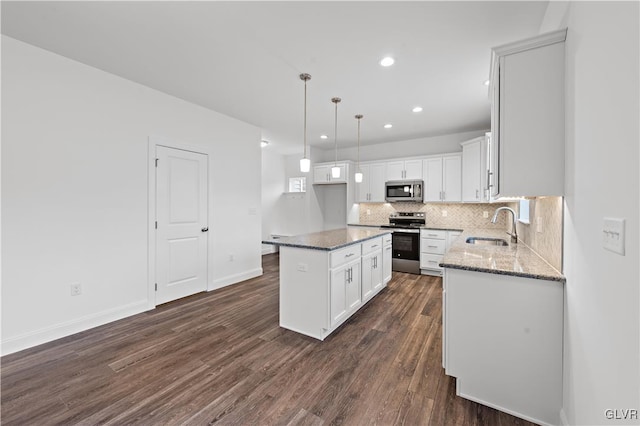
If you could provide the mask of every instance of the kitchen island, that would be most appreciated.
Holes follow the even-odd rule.
[[[323,340],[359,309],[383,289],[391,278],[391,232],[387,230],[355,228],[345,228],[262,241],[266,244],[271,244],[280,246],[280,305],[279,318],[281,327],[318,339]]]

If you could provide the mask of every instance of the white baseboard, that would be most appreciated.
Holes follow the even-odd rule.
[[[277,251],[277,247],[274,245],[267,244],[263,244],[262,247],[262,255],[270,254],[272,253],[276,253]]]
[[[208,287],[208,291],[210,291],[243,281],[260,276],[264,273],[262,268],[255,268],[255,269],[236,274],[231,275],[214,280]]]
[[[126,305],[122,307],[115,308],[96,313],[72,320],[53,325],[17,336],[2,340],[0,344],[1,347],[0,352],[3,356],[9,354],[77,333],[127,317],[144,312],[148,310],[147,301],[146,300]]]

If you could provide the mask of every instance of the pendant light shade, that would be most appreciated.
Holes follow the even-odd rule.
[[[332,178],[340,178],[341,171],[337,164],[337,148],[338,144],[337,135],[337,113],[338,103],[341,102],[341,98],[335,97],[330,100],[335,104],[335,118],[334,122],[335,124],[334,128],[335,148],[335,160],[334,165],[331,169]]]
[[[363,175],[360,169],[360,121],[363,117],[362,113],[354,116],[357,120],[358,125],[357,126],[358,131],[357,132],[357,161],[355,177],[355,182],[360,184],[363,180]]]
[[[310,171],[310,159],[309,159],[305,157],[300,160],[300,171],[305,173]]]
[[[304,147],[304,153],[303,157],[300,161],[300,171],[305,173],[310,171],[310,160],[307,156],[307,143],[306,139],[307,135],[307,81],[311,79],[311,75],[305,73],[299,75],[300,79],[304,81],[304,135],[303,139]]]

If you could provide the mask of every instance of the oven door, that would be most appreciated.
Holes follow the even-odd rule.
[[[394,230],[392,237],[392,253],[393,259],[400,259],[418,261],[420,260],[420,238],[419,229],[413,230]]]

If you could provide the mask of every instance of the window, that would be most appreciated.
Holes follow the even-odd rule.
[[[530,201],[526,199],[522,199],[520,200],[519,201],[519,208],[518,221],[525,224],[529,224],[529,205]]]
[[[288,192],[306,192],[306,177],[296,177],[292,178],[289,178],[289,187]]]

